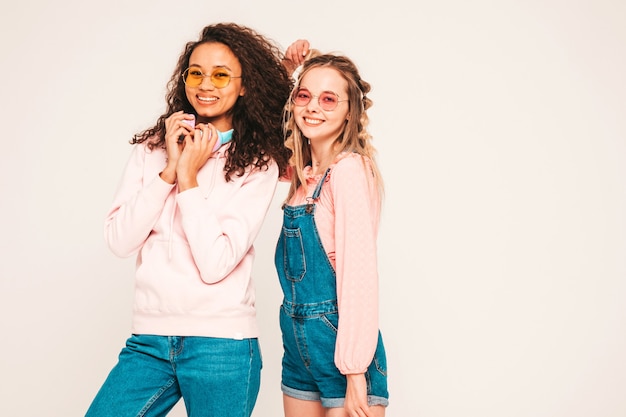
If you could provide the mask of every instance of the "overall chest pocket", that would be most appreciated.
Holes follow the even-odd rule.
[[[302,281],[306,271],[306,263],[304,253],[304,249],[301,232],[299,228],[294,229],[283,227],[282,231],[284,244],[283,249],[284,270],[287,279],[294,282]]]

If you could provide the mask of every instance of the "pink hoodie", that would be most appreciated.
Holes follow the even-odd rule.
[[[253,243],[259,232],[274,194],[278,180],[278,166],[273,162],[266,170],[248,169],[243,176],[233,175],[230,182],[224,180],[225,145],[214,154],[198,173],[198,187],[178,193],[176,185],[167,184],[159,175],[166,164],[166,152],[161,149],[149,150],[144,144],[135,145],[110,210],[105,219],[104,232],[105,240],[114,254],[121,257],[137,255],[132,330],[133,334],[147,334],[177,336],[204,336],[240,339],[258,337],[254,286],[251,274],[254,255]]]

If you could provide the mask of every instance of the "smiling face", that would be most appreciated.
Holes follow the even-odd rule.
[[[238,59],[226,45],[219,43],[205,43],[197,46],[190,55],[189,64],[190,70],[197,74],[205,74],[200,85],[194,87],[185,84],[186,97],[198,115],[197,122],[214,124],[218,130],[225,131],[232,128],[232,116],[230,112],[239,97],[245,94],[241,78],[231,78],[227,86],[222,88],[216,88],[212,81],[210,76],[216,69],[220,70],[218,77],[222,77],[227,74],[233,77],[241,77],[242,70]]]
[[[294,120],[304,136],[310,140],[311,144],[326,142],[334,142],[344,129],[349,109],[348,94],[347,90],[348,86],[347,82],[336,69],[326,67],[315,67],[302,76],[299,88],[308,90],[307,94],[311,99],[306,105],[293,105]],[[326,110],[320,105],[320,101],[328,100],[334,96],[338,97],[338,102],[334,110]],[[325,93],[333,93],[334,95]]]

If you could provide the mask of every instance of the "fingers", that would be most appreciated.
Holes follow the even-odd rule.
[[[299,66],[304,62],[310,48],[310,44],[307,40],[303,39],[299,39],[292,43],[287,49],[285,53],[285,66],[289,72],[293,72]]]
[[[214,149],[211,147],[215,144],[217,137],[217,131],[213,125],[209,124],[198,124],[195,128],[193,132],[193,141],[198,144],[201,148],[205,148]]]
[[[186,139],[182,154],[185,155],[187,160],[193,160],[199,163],[204,164],[210,155],[218,145],[219,139],[217,130],[212,124],[198,124],[192,132],[187,141]]]
[[[197,125],[187,133],[181,134],[181,138],[176,141],[181,144],[179,152],[184,163],[192,162],[195,164],[203,165],[214,150],[219,140],[217,129],[213,125],[202,123]],[[176,134],[180,131],[175,130]]]
[[[194,142],[195,142],[197,138],[199,142],[201,140],[204,136],[204,131],[200,128],[196,127],[194,130],[193,134],[193,138]]]
[[[299,39],[292,43],[288,48],[285,55],[289,59],[296,63],[300,63],[301,64],[308,53],[310,46],[309,42],[307,40]]]
[[[191,133],[194,128],[195,124],[195,120],[193,119],[183,119],[178,122],[178,126],[179,130],[182,129],[182,132],[178,137],[177,143],[179,144],[183,143],[186,137],[191,137],[190,133]],[[184,115],[187,116],[189,115]]]
[[[351,404],[353,405],[345,404],[344,409],[348,416],[353,417],[374,417],[374,414],[371,413],[371,408],[366,404]]]
[[[176,166],[176,172],[178,181],[179,191],[183,191],[197,186],[197,175],[200,169],[204,166],[211,155],[217,138],[217,132],[212,125],[198,124],[193,131],[191,137],[185,139],[185,143]]]
[[[173,143],[182,144],[184,140],[192,131],[195,124],[195,116],[192,114],[187,114],[182,111],[178,111],[169,116],[165,121],[165,129],[166,131],[165,136],[166,144]]]

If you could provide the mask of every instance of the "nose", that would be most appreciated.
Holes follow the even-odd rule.
[[[308,103],[306,105],[307,110],[311,111],[315,111],[319,110],[319,97],[317,96],[312,96]]]
[[[204,76],[202,79],[202,81],[198,88],[199,88],[202,90],[211,90],[215,89],[215,87],[211,80],[211,77],[209,76]]]

